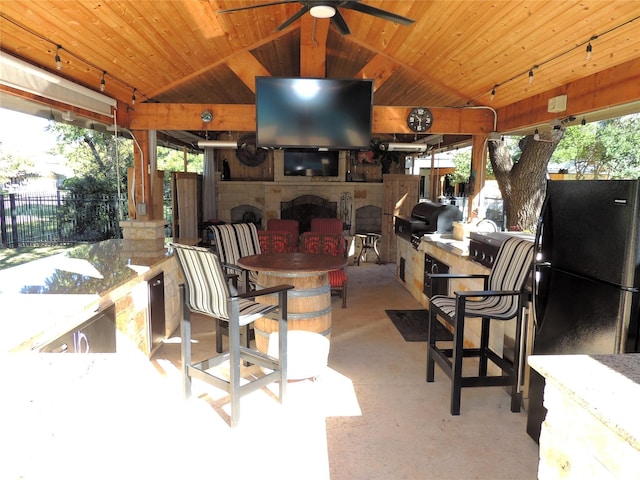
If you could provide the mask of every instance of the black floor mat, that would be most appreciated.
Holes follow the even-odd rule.
[[[427,341],[428,319],[428,310],[421,309],[419,310],[385,310],[388,316],[406,341],[413,342]],[[436,341],[452,341],[452,335],[447,329],[438,322],[436,326]]]

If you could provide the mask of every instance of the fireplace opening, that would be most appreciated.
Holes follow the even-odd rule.
[[[373,205],[368,205],[356,209],[355,216],[355,233],[381,233],[382,219],[382,210],[380,207]]]
[[[258,208],[247,204],[232,207],[231,212],[231,223],[254,223],[260,229],[262,222],[262,211]]]
[[[281,202],[281,219],[291,219],[298,220],[300,228],[300,233],[310,231],[311,218],[337,218],[337,202],[328,201],[319,196],[311,195],[304,195],[287,202]]]

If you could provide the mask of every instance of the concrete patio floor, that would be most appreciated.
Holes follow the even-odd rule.
[[[242,398],[241,424],[234,430],[228,427],[228,396],[215,388],[196,382],[194,386],[194,399],[212,442],[193,444],[194,453],[210,457],[211,478],[222,478],[223,471],[237,478],[287,479],[294,478],[343,480],[364,479],[536,479],[539,447],[526,433],[526,412],[510,413],[510,396],[502,387],[463,389],[461,415],[454,417],[449,414],[450,381],[436,366],[436,381],[428,385],[425,381],[426,343],[406,342],[385,314],[385,309],[417,309],[422,308],[394,277],[396,265],[364,263],[347,267],[349,282],[348,308],[342,310],[339,297],[333,297],[333,326],[328,368],[316,381],[306,380],[290,382],[286,404],[276,402],[277,384]],[[157,368],[179,388],[179,331],[154,354],[153,361]],[[194,321],[194,358],[202,357],[215,350],[215,337],[210,320],[195,316]]]

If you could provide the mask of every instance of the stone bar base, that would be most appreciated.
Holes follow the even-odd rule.
[[[163,219],[158,220],[141,221],[133,220],[120,221],[120,225],[123,233],[123,239],[128,240],[155,240],[159,239],[163,241],[165,236],[164,228],[166,223],[167,222]]]

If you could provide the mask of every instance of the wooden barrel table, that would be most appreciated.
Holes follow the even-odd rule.
[[[237,264],[243,268],[258,271],[257,288],[266,288],[282,284],[294,285],[294,289],[288,291],[288,329],[311,331],[329,338],[331,333],[331,295],[328,277],[328,272],[342,268],[348,263],[346,258],[327,255],[294,252],[292,253],[266,253],[240,258]],[[278,331],[278,322],[268,318],[259,318],[254,324],[257,350],[268,353],[269,334]],[[256,300],[263,303],[276,304],[278,299],[274,296],[264,296]]]

